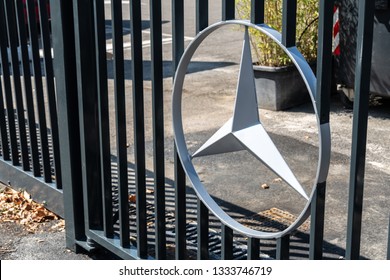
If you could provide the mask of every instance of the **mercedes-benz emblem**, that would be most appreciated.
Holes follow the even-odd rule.
[[[289,233],[301,225],[310,215],[310,204],[318,183],[325,182],[329,168],[330,154],[330,131],[328,123],[320,124],[315,101],[316,93],[316,79],[310,67],[296,47],[286,48],[281,42],[281,34],[265,24],[255,25],[247,21],[233,20],[214,24],[202,31],[189,45],[184,53],[178,66],[174,81],[172,105],[174,134],[177,151],[187,176],[198,197],[220,221],[238,232],[250,237],[266,239],[277,238]],[[308,89],[317,119],[319,146],[319,157],[317,171],[311,194],[307,194],[275,145],[260,121],[256,94],[248,28],[257,29],[278,44],[291,59],[297,68]],[[283,231],[275,232],[258,231],[250,228],[236,221],[225,212],[221,208],[207,192],[196,171],[191,159],[197,157],[233,152],[246,150],[276,174],[286,183],[304,198],[306,202],[301,213],[296,220]],[[217,29],[228,24],[240,25],[245,27],[245,31],[241,59],[233,116],[194,153],[190,154],[186,145],[182,121],[182,93],[184,80],[188,66],[194,53],[204,39]]]

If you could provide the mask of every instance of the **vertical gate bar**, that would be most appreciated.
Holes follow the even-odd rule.
[[[264,16],[265,0],[252,0],[251,3],[251,22],[255,24],[260,24],[264,23]]]
[[[232,260],[233,258],[233,230],[229,227],[225,225],[222,225],[221,230],[221,239],[222,237],[221,244],[221,259],[224,260]]]
[[[208,209],[203,203],[203,202],[198,199],[197,206],[197,224],[198,244],[197,258],[200,260],[205,260],[209,258],[209,252],[208,248],[209,238],[209,213]]]
[[[295,46],[296,40],[296,18],[297,0],[283,0],[282,21],[282,43],[287,47]]]
[[[58,189],[62,189],[62,180],[60,164],[59,142],[58,135],[58,123],[57,112],[56,95],[54,82],[53,63],[51,49],[51,44],[50,31],[49,27],[50,23],[48,19],[47,0],[40,0],[38,1],[40,20],[41,32],[41,36],[44,58],[44,63],[46,82],[48,102],[51,129],[52,143],[53,153],[54,171],[56,186]]]
[[[74,0],[75,34],[76,66],[77,77],[80,125],[81,158],[82,164],[82,171],[84,202],[85,224],[88,229],[94,229],[101,230],[103,227],[103,213],[101,207],[102,198],[101,187],[99,136],[97,91],[96,68],[95,42],[94,33],[93,6],[92,1],[80,1]]]
[[[186,259],[186,209],[186,176],[177,153],[176,146],[174,151],[175,169],[175,258],[179,260]]]
[[[7,39],[5,19],[5,13],[3,3],[3,1],[0,1],[0,58],[2,70],[3,81],[5,101],[7,105],[7,121],[5,116],[3,99],[1,100],[2,104],[0,116],[1,116],[1,125],[2,145],[3,159],[8,160],[12,159],[12,164],[16,165],[18,163],[16,134],[12,102],[12,95],[10,79],[9,66],[7,48]],[[10,156],[8,142],[8,134],[9,138],[11,150],[11,154]],[[7,122],[8,125],[9,135],[7,129]],[[3,95],[3,92],[0,93]],[[1,80],[0,83],[1,86]]]
[[[166,259],[166,228],[165,205],[165,180],[164,147],[164,116],[163,83],[162,30],[161,0],[150,0],[151,39],[152,82],[152,95],[153,117],[153,137],[154,157],[155,211],[156,257],[158,259]]]
[[[103,226],[105,237],[112,237],[114,232],[113,225],[112,187],[111,178],[111,163],[110,140],[110,133],[108,101],[107,70],[106,48],[105,25],[105,6],[103,1],[94,1],[94,15],[95,35],[97,78],[98,109],[100,138],[100,148],[101,160],[100,164],[101,168],[102,190],[103,196]]]
[[[389,219],[388,232],[388,236],[387,249],[387,260],[390,260],[390,216]]]
[[[10,78],[9,65],[7,55],[8,57],[7,51],[7,47],[3,53],[4,48],[2,45],[1,50],[2,54],[3,76],[5,100],[7,109],[7,121],[10,140],[11,154],[11,160],[13,165],[15,166],[19,165],[18,148],[17,136],[15,122],[15,118],[13,106],[13,102],[12,91],[11,87]],[[7,39],[3,41],[0,37],[1,42],[7,43]],[[6,129],[6,126],[3,128]],[[6,65],[6,67],[3,66]]]
[[[333,10],[334,0],[321,0],[319,4],[318,50],[317,53],[317,90],[316,103],[321,125],[329,123],[331,86],[332,72],[332,65],[328,62],[332,60],[332,38],[333,16]],[[309,251],[309,259],[322,259],[323,255],[323,239],[324,231],[325,207],[326,181],[318,183],[312,199],[311,212],[310,242]]]
[[[323,253],[323,240],[324,230],[325,208],[325,200],[326,186],[326,182],[318,183],[314,194],[312,199],[311,210],[310,238],[309,255],[309,259],[318,260],[322,259]]]
[[[112,26],[113,38],[114,64],[115,109],[116,131],[117,164],[118,172],[119,202],[120,238],[121,246],[126,247],[130,246],[129,211],[129,202],[127,158],[126,137],[126,102],[125,95],[124,72],[123,32],[122,7],[121,1],[113,0],[111,4]],[[133,28],[131,32],[135,32]]]
[[[184,0],[172,0],[172,32],[173,42],[172,46],[173,68],[175,72],[184,51]]]
[[[277,239],[276,258],[278,260],[288,260],[290,256],[290,251],[289,253],[290,247],[290,235],[286,235],[282,237]]]
[[[235,0],[223,0],[222,3],[222,21],[231,20],[235,18]]]
[[[332,59],[333,21],[333,12],[334,0],[320,0],[319,7],[318,42],[317,61],[317,94],[316,98],[317,108],[320,118],[320,124],[329,123],[330,115],[330,99],[331,91],[332,69],[332,65],[328,62],[333,60]]]
[[[142,30],[141,7],[141,0],[135,0],[131,2],[130,8],[131,28],[131,41],[133,85],[133,109],[135,149],[135,159],[136,165],[135,169],[137,216],[137,231],[138,257],[143,258],[147,258],[147,237],[146,202],[145,153],[145,139],[144,116],[144,103],[143,80],[143,65],[142,42]]]
[[[23,11],[24,7],[22,1],[15,1],[16,12],[16,16],[18,29],[18,36],[20,45],[21,53],[21,63],[23,71],[24,81],[24,88],[27,111],[28,121],[31,156],[32,169],[33,175],[37,177],[41,175],[40,168],[36,126],[32,83],[31,78],[30,62],[27,44],[27,40],[25,16]]]
[[[186,176],[176,150],[176,145],[174,145],[174,152],[175,200],[175,259],[186,259]],[[173,69],[173,73],[175,73],[181,57],[184,51],[184,5],[183,0],[172,0],[172,26],[173,42],[172,47]]]
[[[375,1],[360,0],[359,5],[358,33],[357,42],[358,42],[356,55],[355,84],[354,113],[353,121],[352,144],[351,158],[350,179],[348,214],[347,236],[346,259],[358,259],[360,254],[361,225],[362,219],[363,196],[364,184],[365,162],[367,134],[369,98],[372,51],[373,39],[373,30]]]
[[[5,13],[4,2],[0,0],[0,44],[1,60],[4,88],[5,101],[7,109],[7,119],[10,141],[11,155],[12,165],[19,165],[18,146],[16,134],[15,117],[13,107],[12,86],[11,88],[10,71],[9,64],[7,46],[8,48],[8,40],[7,35]],[[6,126],[3,127],[6,129]]]
[[[248,247],[247,255],[247,259],[250,260],[257,260],[259,259],[260,249],[260,240],[255,238],[248,238],[247,249]]]
[[[209,214],[207,207],[203,203],[198,197],[197,208],[197,212],[198,234],[198,259],[208,259],[209,255],[208,248]],[[204,29],[208,26],[208,0],[196,0],[196,33],[198,33]]]
[[[5,116],[5,109],[4,98],[1,78],[0,80],[0,127],[1,147],[1,154],[3,158],[3,160],[8,160],[10,159],[9,148],[9,142],[8,137],[7,124]],[[0,70],[2,72],[3,72],[2,68],[4,67],[2,66],[1,65]]]
[[[75,52],[74,29],[72,1],[65,1],[51,0],[50,4],[52,20],[52,31],[56,36],[56,40],[53,40],[54,60],[54,71],[56,79],[56,89],[58,101],[58,116],[61,121],[59,123],[59,132],[61,159],[61,166],[63,177],[63,186],[64,208],[66,236],[66,247],[77,251],[76,240],[86,240],[85,233],[82,184],[79,119],[78,107],[77,85]]]
[[[5,1],[5,8],[6,22],[8,30],[8,37],[9,47],[11,54],[11,59],[12,71],[14,90],[14,95],[16,103],[16,109],[18,126],[19,136],[19,141],[21,156],[21,161],[23,170],[28,171],[30,170],[27,142],[26,128],[24,112],[23,96],[21,82],[20,77],[19,60],[17,46],[18,48],[17,30],[15,16],[14,1]]]
[[[40,57],[39,51],[40,49],[38,38],[37,21],[35,9],[35,4],[33,0],[27,0],[26,3],[27,16],[28,20],[30,44],[31,48],[32,56],[32,66],[34,78],[35,91],[36,97],[38,115],[39,129],[39,137],[42,162],[43,177],[45,182],[52,182],[51,174],[50,159],[47,131],[46,117],[44,95],[43,90],[42,73]]]
[[[198,33],[208,26],[208,19],[209,15],[208,10],[208,0],[196,0],[196,33]]]

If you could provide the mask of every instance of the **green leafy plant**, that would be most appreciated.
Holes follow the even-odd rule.
[[[318,34],[318,0],[297,0],[297,7],[296,46],[309,63],[316,61]],[[288,65],[292,63],[289,58],[277,44],[257,30],[250,29],[252,48],[254,54],[257,59],[256,65],[271,66],[278,67]],[[281,32],[282,26],[282,12],[283,0],[265,0],[264,20],[265,24]],[[251,0],[236,0],[236,8],[238,17],[242,19],[250,19]]]

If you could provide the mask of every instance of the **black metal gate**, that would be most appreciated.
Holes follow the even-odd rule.
[[[54,210],[65,217],[67,246],[75,250],[79,248],[90,249],[101,246],[126,259],[154,258],[158,259],[175,258],[259,259],[264,251],[271,251],[275,259],[289,259],[293,242],[307,242],[309,259],[322,259],[324,254],[323,242],[326,181],[319,184],[312,204],[310,234],[297,240],[288,235],[271,242],[236,235],[231,229],[209,215],[208,209],[186,187],[186,177],[175,152],[174,180],[166,179],[165,170],[163,92],[162,1],[150,0],[150,20],[153,147],[153,172],[147,171],[144,100],[144,66],[142,40],[143,20],[141,16],[142,0],[127,1],[127,6],[116,0],[108,1],[111,6],[111,26],[113,81],[114,93],[108,90],[105,1],[101,0],[50,0],[51,30],[45,0],[38,0],[40,20],[36,19],[34,1],[27,0],[27,15],[28,23],[24,22],[22,2],[1,0],[0,5],[1,80],[0,95],[0,109],[1,141],[0,180],[24,187],[38,188],[48,203],[52,198],[64,196],[63,210]],[[359,258],[362,201],[364,181],[365,151],[367,132],[368,102],[374,1],[360,0],[358,50],[360,59],[356,67],[355,90],[356,96],[354,118],[348,230],[346,257],[351,260]],[[332,36],[333,1],[319,0],[319,33],[317,69],[317,106],[321,124],[329,122],[331,82]],[[171,0],[172,40],[172,65],[175,70],[184,50],[184,0]],[[282,40],[285,47],[295,46],[295,35],[296,19],[296,1],[284,0]],[[130,92],[125,83],[128,70],[125,66],[124,47],[125,43],[131,46],[131,89],[133,133],[133,142],[129,143],[126,101]],[[196,33],[208,27],[208,0],[196,0]],[[256,24],[264,24],[264,0],[252,0],[251,21]],[[222,0],[221,20],[235,19],[235,0]],[[134,164],[128,162],[129,147],[133,147]],[[123,19],[124,11],[130,14],[129,27]],[[39,57],[40,47],[44,55],[44,72]],[[114,127],[110,126],[110,110],[114,111]],[[33,103],[32,80],[34,80],[36,105]],[[113,95],[114,106],[109,104],[109,95]],[[131,41],[124,43],[124,31]],[[51,54],[51,41],[54,49],[54,59]],[[50,127],[45,121],[50,115]],[[219,231],[210,229],[217,224]],[[31,60],[33,75],[29,73]],[[40,32],[36,28],[39,21]]]
[[[63,216],[62,187],[58,133],[57,110],[55,84],[52,59],[52,51],[49,26],[50,17],[47,0],[39,1],[27,0],[29,1],[0,1],[0,43],[1,55],[0,106],[1,152],[0,169],[0,180],[16,188],[23,188],[29,191],[36,199],[46,202],[47,207]]]

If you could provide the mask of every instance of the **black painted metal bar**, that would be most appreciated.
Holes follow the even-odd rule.
[[[282,237],[277,239],[276,255],[276,259],[279,260],[288,260],[290,256],[290,235],[286,235]]]
[[[223,21],[227,20],[231,20],[235,18],[235,0],[223,0],[222,3],[222,19]]]
[[[165,175],[164,152],[164,111],[163,88],[163,74],[162,39],[161,0],[150,0],[151,41],[152,80],[152,94],[153,128],[154,167],[155,220],[156,246],[155,250],[157,259],[166,259],[166,229],[165,206]]]
[[[225,225],[222,225],[221,230],[221,239],[222,237],[221,244],[221,259],[224,260],[229,260],[233,259],[233,230],[229,227]]]
[[[12,89],[11,84],[9,63],[8,54],[7,47],[8,49],[8,43],[5,13],[4,1],[0,1],[0,46],[3,81],[5,100],[6,105],[7,109],[6,111],[9,134],[11,153],[11,161],[14,166],[19,165],[18,146],[15,119],[13,100]]]
[[[84,209],[83,202],[82,181],[79,120],[78,105],[77,82],[76,70],[75,49],[73,10],[72,1],[65,1],[51,0],[52,32],[57,35],[56,40],[53,40],[54,60],[54,71],[56,79],[56,89],[58,101],[58,117],[61,121],[59,123],[59,131],[61,159],[61,166],[63,177],[63,189],[64,211],[66,235],[66,246],[76,251],[78,250],[77,240],[85,240]]]
[[[7,98],[8,99],[11,92],[9,77],[9,67],[7,49],[7,40],[4,9],[3,3],[1,1],[0,6],[0,51],[1,71],[4,81],[4,93],[3,90],[3,84],[1,78],[0,81],[0,123],[2,154],[4,160],[9,160],[15,156],[10,154],[10,140],[11,142],[11,150],[13,140],[16,144],[16,135],[12,135],[12,129],[15,130],[14,120],[11,122],[11,126],[9,128],[10,132],[8,135],[7,127],[7,122],[6,115],[4,111],[5,107],[4,101],[4,97],[8,104]],[[17,154],[17,150],[15,147],[13,153]],[[9,110],[7,110],[7,114],[9,114]],[[8,83],[8,89],[6,84]],[[9,140],[8,136],[11,138]],[[11,116],[14,117],[14,115]],[[9,117],[8,120],[9,123]]]
[[[175,167],[175,259],[181,260],[186,259],[186,209],[186,177],[175,147],[174,153]]]
[[[209,15],[208,8],[208,0],[196,0],[196,33],[198,33],[208,26],[208,19]]]
[[[282,43],[287,47],[295,46],[296,42],[296,18],[297,0],[283,0],[282,21]]]
[[[51,135],[53,152],[54,172],[56,185],[58,189],[62,189],[62,180],[60,164],[59,139],[58,136],[58,123],[57,112],[56,95],[54,82],[53,61],[51,50],[51,45],[50,22],[48,18],[48,9],[47,11],[48,0],[39,0],[38,2],[40,19],[41,35],[42,44],[43,48],[44,59],[45,77],[49,111],[51,130]]]
[[[17,28],[15,18],[15,9],[13,1],[5,1],[5,11],[9,46],[11,57],[12,72],[14,91],[14,95],[16,103],[16,110],[18,126],[19,138],[19,142],[21,158],[21,162],[23,170],[28,171],[30,170],[29,157],[27,142],[26,126],[25,119],[24,111],[23,96],[20,75],[18,51],[17,49],[18,47]]]
[[[175,259],[186,259],[186,176],[177,153],[176,146],[174,148],[174,162],[175,196],[175,248]],[[179,63],[181,57],[184,51],[184,4],[183,0],[172,0],[172,26],[173,42],[172,46],[173,68],[173,72],[175,72]]]
[[[208,248],[208,237],[209,217],[209,213],[207,207],[203,203],[203,202],[198,199],[197,206],[198,233],[198,259],[208,259],[209,255]],[[196,33],[198,33],[204,29],[208,26],[208,0],[196,0]]]
[[[93,6],[92,1],[78,1],[74,0],[73,2],[75,25],[75,39],[77,83],[80,126],[80,133],[83,188],[84,201],[85,225],[87,229],[96,229],[101,230],[103,227],[103,214],[101,205],[102,199],[101,186],[99,138],[99,127],[98,123],[96,65],[95,43],[94,34]]]
[[[387,260],[390,260],[390,216],[389,219],[388,232],[388,236],[387,249]]]
[[[103,226],[105,237],[112,237],[114,232],[113,225],[112,187],[111,176],[111,162],[110,139],[109,110],[108,97],[107,74],[106,44],[105,23],[105,6],[103,1],[94,1],[94,16],[96,56],[97,77],[98,85],[97,83],[98,106],[99,126],[100,136],[99,134],[101,161],[100,163],[101,169],[102,189],[103,197],[102,205],[103,209]]]
[[[329,123],[330,113],[330,97],[331,91],[332,69],[332,64],[328,62],[332,60],[332,54],[333,12],[334,0],[321,0],[319,4],[319,27],[317,59],[317,94],[316,99],[317,109],[320,116],[320,124]]]
[[[310,236],[309,259],[315,259],[317,260],[322,259],[323,251],[323,240],[324,230],[325,208],[325,200],[326,186],[326,182],[318,184],[315,192],[313,196],[311,207],[311,217]]]
[[[3,160],[7,160],[6,161],[10,160],[9,147],[8,133],[7,128],[7,124],[5,114],[4,98],[1,78],[0,80],[0,127],[1,147],[1,154],[3,158]],[[1,65],[0,69],[1,73],[3,71]]]
[[[129,194],[128,187],[127,151],[126,128],[126,104],[124,78],[124,64],[123,41],[123,34],[122,5],[121,1],[113,0],[111,3],[111,9],[113,32],[114,69],[115,112],[116,128],[116,138],[117,160],[118,175],[119,197],[119,213],[120,233],[121,247],[127,247],[130,245],[129,232],[129,205],[128,198]]]
[[[247,247],[248,248],[247,255],[247,259],[250,260],[257,260],[261,257],[259,257],[260,251],[260,240],[255,238],[248,238]]]
[[[182,55],[184,51],[184,0],[172,0],[172,33],[173,39],[172,50],[173,64],[173,68],[174,72],[175,72],[180,60]]]
[[[26,25],[24,11],[24,6],[22,2],[16,0],[15,3],[16,11],[16,15],[18,30],[18,37],[20,45],[21,55],[21,63],[23,71],[24,81],[24,88],[26,105],[28,124],[29,132],[28,134],[29,136],[31,156],[32,170],[33,175],[37,177],[41,175],[40,168],[38,149],[37,134],[36,127],[35,114],[32,83],[31,78],[30,62],[27,43],[27,38]]]
[[[40,48],[38,40],[39,35],[37,28],[37,21],[35,8],[35,4],[33,0],[28,0],[26,1],[30,43],[32,55],[32,66],[34,78],[35,91],[37,107],[39,127],[40,148],[41,152],[42,162],[43,177],[45,182],[52,182],[51,173],[50,156],[49,152],[48,137],[46,118],[46,113],[43,88],[41,64],[39,50],[40,52]]]
[[[333,16],[333,9],[334,1],[321,0],[319,4],[319,23],[318,40],[317,63],[317,92],[316,101],[318,114],[320,115],[320,125],[329,123],[330,105],[332,70],[332,65],[328,62],[332,60],[332,38]],[[319,182],[316,187],[316,190],[312,198],[311,213],[310,241],[309,252],[309,259],[322,259],[323,253],[323,240],[324,232],[325,208],[326,182]]]
[[[209,252],[208,248],[209,238],[209,212],[207,207],[198,199],[197,206],[197,225],[198,243],[197,258],[200,260],[205,260],[209,258]]]
[[[136,0],[130,2],[131,34],[131,41],[133,84],[133,110],[134,128],[135,150],[135,159],[136,165],[135,170],[136,192],[137,214],[137,233],[138,255],[141,258],[147,258],[147,231],[146,208],[146,194],[145,159],[145,139],[144,116],[144,103],[143,80],[142,28],[141,9],[141,0]]]
[[[255,24],[260,24],[264,23],[264,16],[265,0],[252,0],[251,3],[251,22]]]
[[[375,1],[361,0],[359,3],[359,18],[356,56],[355,83],[354,114],[353,121],[352,144],[350,172],[350,183],[349,194],[348,215],[346,259],[359,259],[360,255],[361,224],[362,220],[363,197],[367,133],[368,114],[372,50],[373,40],[373,29],[374,19]]]

